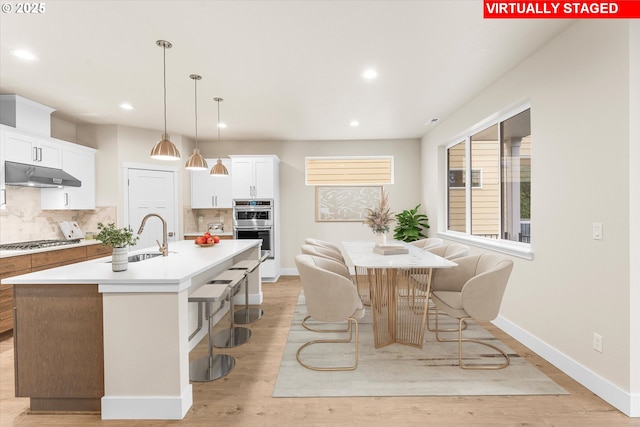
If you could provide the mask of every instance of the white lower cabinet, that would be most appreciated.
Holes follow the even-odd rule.
[[[223,176],[214,176],[210,175],[210,170],[199,171],[191,171],[191,209],[214,208],[232,208],[232,165],[230,159],[226,158],[221,161],[229,172],[229,175]],[[206,159],[210,169],[216,164],[217,159]]]
[[[61,166],[63,170],[81,181],[81,187],[43,188],[41,191],[41,208],[44,210],[94,210],[96,203],[95,150],[91,148],[69,143],[62,142],[62,164]]]

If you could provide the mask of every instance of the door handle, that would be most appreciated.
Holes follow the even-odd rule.
[[[33,147],[33,153],[32,157],[33,161],[38,161],[38,149],[37,147]]]
[[[69,193],[66,193],[65,191],[64,196],[64,206],[69,206]]]
[[[168,237],[174,237],[174,232],[168,232]]]

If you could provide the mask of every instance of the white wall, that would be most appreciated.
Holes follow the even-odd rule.
[[[441,123],[423,138],[423,175],[425,200],[439,200],[439,208],[430,205],[429,213],[433,223],[443,228],[445,221],[442,184],[444,165],[442,146],[473,125],[512,104],[527,100],[531,102],[532,137],[532,261],[516,258],[514,270],[502,305],[501,316],[519,330],[551,349],[585,378],[579,379],[601,389],[595,391],[625,412],[630,413],[630,401],[637,398],[640,372],[631,370],[631,343],[633,339],[637,357],[638,338],[630,338],[631,310],[636,320],[640,305],[637,299],[631,303],[630,258],[630,121],[629,21],[579,21]],[[592,225],[595,221],[604,224],[604,240],[592,240]],[[592,349],[593,332],[603,335],[603,354]]]

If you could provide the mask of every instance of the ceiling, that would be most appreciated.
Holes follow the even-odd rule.
[[[170,1],[46,1],[44,14],[0,13],[0,93],[15,93],[56,109],[55,116],[76,123],[119,124],[163,131],[163,49],[155,44],[161,38],[174,44],[166,50],[167,130],[170,135],[182,134],[191,138],[195,135],[194,82],[188,75],[197,73],[203,77],[197,84],[198,104],[198,135],[200,140],[217,139],[215,96],[225,99],[220,105],[221,120],[229,125],[220,132],[222,140],[349,140],[418,138],[429,131],[428,120],[447,116],[570,25],[572,20],[483,20],[481,1]],[[13,49],[27,49],[39,58],[35,61],[24,61],[11,54]],[[360,74],[371,66],[378,71],[378,78],[365,81]],[[125,101],[136,107],[128,112],[118,107]],[[350,127],[351,120],[359,120],[360,126]]]

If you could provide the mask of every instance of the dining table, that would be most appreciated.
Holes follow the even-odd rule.
[[[423,344],[432,274],[433,269],[456,267],[456,263],[405,242],[391,241],[381,247],[372,241],[342,241],[344,260],[355,269],[357,285],[362,298],[370,304],[373,323],[374,343],[375,349],[396,343],[422,348]],[[363,286],[368,287],[368,295],[363,295]],[[390,254],[395,252],[405,252]]]

